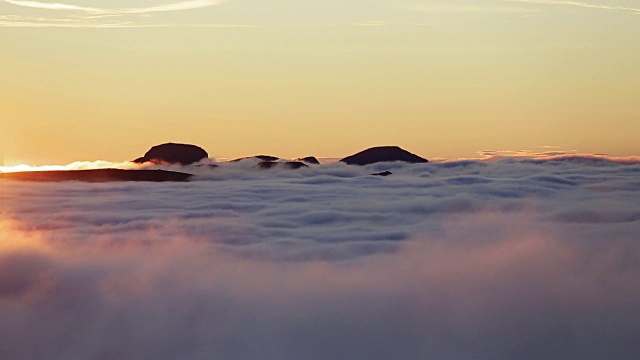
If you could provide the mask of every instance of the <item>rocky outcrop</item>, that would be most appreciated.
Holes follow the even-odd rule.
[[[278,161],[279,159],[278,157],[265,155],[258,155],[253,157],[265,161]]]
[[[271,169],[277,166],[278,164],[278,162],[270,161],[264,161],[260,162],[255,166],[261,169]]]
[[[247,159],[257,159],[266,162],[274,162],[279,160],[279,158],[274,156],[264,155],[257,155],[255,156],[245,157],[232,160],[229,162],[238,162]]]
[[[387,171],[383,171],[385,172],[381,172],[372,174],[370,175],[376,176],[380,176],[385,177],[393,174],[391,173],[393,172]]]
[[[175,164],[188,165],[199,161],[208,158],[207,152],[203,149],[197,146],[188,144],[167,143],[152,147],[144,156],[133,161],[139,163],[151,162],[158,164],[166,163]]]
[[[294,161],[301,162],[302,162],[310,164],[320,164],[320,163],[317,158],[316,158],[312,156],[307,156],[309,157],[299,158]]]
[[[427,163],[428,160],[418,156],[396,146],[384,146],[380,147],[373,147],[342,159],[339,161],[352,165],[366,165],[381,162],[386,162],[399,161],[411,163]]]
[[[282,167],[288,169],[298,169],[303,167],[307,167],[309,166],[301,162],[295,161],[283,162],[267,161],[263,161],[259,163],[256,166],[261,169],[271,169],[277,167]]]
[[[0,174],[0,178],[11,180],[49,182],[72,181],[95,182],[136,181],[153,182],[181,182],[186,181],[193,176],[192,174],[161,170],[134,170],[112,169],[94,169],[90,170],[47,171],[18,172],[14,173],[4,173]]]
[[[290,162],[286,162],[282,163],[282,165],[289,169],[297,169],[305,167],[309,167],[305,163],[297,161],[288,161]]]

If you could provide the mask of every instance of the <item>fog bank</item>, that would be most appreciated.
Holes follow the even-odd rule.
[[[444,162],[419,165],[383,164],[361,167],[331,164],[297,170],[252,171],[245,163],[219,169],[196,168],[197,180],[186,184],[111,183],[107,184],[0,182],[0,357],[28,359],[146,359],[150,358],[221,359],[403,359],[424,358],[455,359],[624,359],[640,352],[640,244],[640,165],[632,161],[616,162],[600,158],[578,157],[566,159]],[[395,173],[386,179],[368,175],[385,169]]]

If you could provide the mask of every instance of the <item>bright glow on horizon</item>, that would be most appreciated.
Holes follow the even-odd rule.
[[[541,146],[541,150],[550,150],[538,152],[528,150],[506,151],[496,151],[492,150],[478,151],[477,156],[473,157],[453,159],[435,158],[429,159],[430,163],[435,163],[467,161],[495,162],[510,159],[516,159],[521,160],[525,159],[546,161],[551,160],[584,159],[582,160],[598,160],[609,161],[620,164],[633,164],[640,163],[640,156],[614,157],[603,154],[582,154],[575,151],[563,151],[552,146]],[[86,170],[97,169],[139,169],[151,166],[154,168],[165,168],[169,170],[180,170],[181,165],[175,164],[154,164],[150,163],[142,164],[127,161],[123,162],[113,162],[101,160],[97,161],[78,161],[64,165],[28,165],[24,164],[0,166],[0,173],[51,171]],[[207,160],[218,165],[233,164],[233,159],[221,158],[216,161]],[[341,158],[321,158],[318,159],[321,164],[331,164],[339,161]],[[295,159],[280,159],[284,161],[293,160]],[[193,171],[194,167],[186,166]]]
[[[139,168],[143,165],[130,162],[113,162],[98,160],[100,161],[79,161],[64,165],[29,165],[23,164],[8,166],[0,166],[0,173],[26,172],[49,171],[85,170],[100,169],[107,169],[111,168],[120,169],[128,169]]]

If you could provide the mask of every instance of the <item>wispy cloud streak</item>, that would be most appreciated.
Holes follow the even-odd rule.
[[[371,20],[369,21],[364,21],[354,22],[354,25],[363,26],[383,26],[388,24],[388,23],[384,21]]]
[[[414,11],[434,13],[527,13],[538,12],[541,11],[525,5],[544,5],[561,6],[576,7],[605,10],[634,12],[640,14],[640,8],[624,6],[591,3],[580,1],[548,0],[499,0],[498,2],[490,3],[484,3],[483,5],[471,4],[446,4],[442,5],[434,4],[415,4],[404,7],[404,9]],[[524,4],[521,6],[499,6],[500,3]]]
[[[139,8],[112,9],[80,6],[71,4],[59,3],[51,3],[35,1],[11,0],[3,0],[7,3],[18,6],[48,10],[73,11],[81,11],[93,14],[117,15],[118,14],[140,14],[156,12],[163,12],[187,10],[202,8],[212,6],[222,2],[219,0],[193,0],[155,6]]]
[[[434,5],[414,5],[405,8],[408,10],[421,12],[438,13],[530,13],[535,10],[522,7],[487,6],[465,5],[446,5],[442,6]]]
[[[0,0],[5,3],[20,7],[41,10],[47,10],[57,13],[82,13],[80,14],[52,17],[13,15],[0,16],[0,27],[20,27],[43,28],[49,27],[68,28],[131,28],[170,27],[240,27],[249,25],[225,24],[192,24],[166,23],[160,24],[151,22],[142,22],[136,17],[153,13],[183,11],[207,8],[219,4],[225,0],[189,0],[153,6],[124,8],[111,8],[84,6],[58,2],[54,3],[26,0]],[[102,19],[107,17],[114,19],[110,21]],[[118,17],[122,20],[114,20]]]
[[[193,0],[191,1],[187,1],[176,3],[156,6],[143,8],[131,8],[116,10],[117,12],[125,14],[137,14],[157,12],[166,12],[175,11],[190,10],[194,9],[203,8],[215,5],[222,1],[216,0]]]
[[[247,28],[256,27],[256,25],[248,24],[219,24],[211,23],[189,24],[167,23],[139,23],[131,21],[116,21],[106,22],[92,21],[92,19],[55,19],[37,18],[39,19],[13,17],[10,19],[4,19],[0,16],[0,27],[13,28],[60,28],[83,29],[130,28],[221,28]]]
[[[109,14],[114,12],[106,9],[97,8],[93,7],[87,7],[69,4],[59,3],[50,3],[34,1],[10,0],[4,0],[4,2],[14,5],[23,7],[39,9],[50,10],[75,11],[81,11],[90,13],[95,14]]]
[[[501,1],[515,3],[536,4],[547,5],[566,6],[587,8],[594,9],[607,10],[628,11],[640,14],[640,8],[621,6],[598,4],[594,4],[583,2],[574,1],[544,0],[503,0]]]

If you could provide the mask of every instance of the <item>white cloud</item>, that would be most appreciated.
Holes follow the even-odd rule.
[[[103,29],[108,28],[198,28],[245,28],[256,27],[256,25],[247,24],[203,23],[192,24],[170,23],[143,23],[131,21],[94,21],[89,18],[80,19],[64,18],[59,19],[43,18],[34,19],[29,17],[22,19],[18,17],[14,17],[10,20],[4,20],[0,19],[0,27],[19,28],[68,28],[83,29],[99,28]]]
[[[590,3],[585,2],[573,1],[551,0],[500,0],[505,2],[520,3],[533,4],[550,5],[563,6],[578,7],[594,9],[609,10],[628,11],[636,13],[640,13],[640,8],[631,7],[625,6],[611,5]]]
[[[0,358],[222,358],[226,359],[339,358],[362,359],[468,358],[483,359],[538,358],[621,358],[640,351],[635,334],[640,330],[640,244],[636,243],[640,227],[640,160],[573,155],[569,157],[521,158],[493,162],[463,161],[409,165],[386,163],[364,167],[328,164],[297,170],[257,171],[249,160],[217,168],[183,168],[199,175],[190,183],[28,183],[0,181]],[[383,169],[394,172],[385,179],[368,175]]]
[[[436,13],[525,13],[529,14],[536,11],[529,8],[519,7],[510,7],[486,5],[482,6],[474,5],[421,5],[417,4],[415,5],[407,6],[406,9],[414,11]]]
[[[18,6],[38,9],[51,10],[76,11],[80,11],[95,14],[109,14],[112,12],[109,10],[92,7],[88,7],[76,5],[60,3],[52,3],[35,1],[21,0],[2,0],[5,2],[14,5]]]
[[[221,2],[221,0],[191,0],[161,5],[138,8],[132,8],[112,9],[106,8],[88,7],[70,4],[22,0],[2,0],[5,2],[18,6],[47,10],[78,11],[86,12],[95,15],[141,14],[155,12],[178,11],[202,8],[212,6]]]
[[[119,13],[132,14],[142,14],[146,13],[159,12],[178,11],[195,9],[207,7],[219,4],[222,0],[191,0],[175,3],[155,6],[142,8],[129,8],[117,10]]]
[[[78,28],[121,28],[144,27],[178,27],[182,26],[195,27],[238,27],[247,25],[225,24],[178,24],[158,23],[146,21],[140,21],[141,16],[150,16],[149,14],[161,12],[173,12],[206,8],[219,4],[225,0],[191,0],[134,8],[114,8],[94,7],[63,3],[55,3],[25,0],[0,0],[13,5],[27,8],[43,10],[50,10],[57,13],[78,12],[82,15],[65,15],[57,17],[41,17],[18,15],[6,15],[0,21],[0,27],[55,27]],[[103,18],[115,18],[121,18],[126,17],[126,20],[107,20]]]
[[[579,1],[549,0],[500,0],[496,1],[470,2],[462,2],[457,4],[452,2],[442,4],[438,2],[435,3],[431,2],[427,4],[423,3],[416,3],[402,7],[408,10],[423,12],[438,13],[519,13],[530,14],[540,12],[541,10],[528,5],[539,5],[562,6],[587,8],[594,9],[632,12],[636,13],[640,13],[640,8],[635,7],[610,4],[602,4]],[[502,6],[501,3],[521,4],[521,6]]]
[[[374,20],[371,20],[367,21],[356,22],[353,24],[360,26],[383,26],[388,24],[388,23],[384,21]]]

